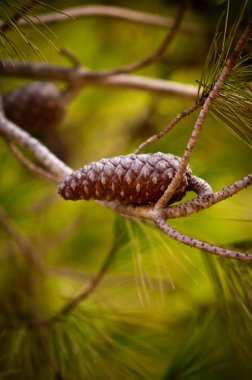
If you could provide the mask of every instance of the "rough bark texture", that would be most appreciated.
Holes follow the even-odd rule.
[[[37,82],[26,86],[23,86],[3,95],[3,106],[6,117],[10,120],[31,133],[38,133],[61,122],[65,114],[66,109],[66,105],[60,91],[58,89],[52,82]]]
[[[162,195],[174,176],[180,162],[180,158],[171,154],[157,153],[152,154],[133,154],[103,159],[98,162],[94,162],[81,168],[66,178],[59,186],[58,192],[65,200],[93,199],[111,201],[117,201],[136,204],[154,204]],[[173,203],[182,199],[188,189],[192,175],[191,171],[188,166],[179,185],[169,203]]]

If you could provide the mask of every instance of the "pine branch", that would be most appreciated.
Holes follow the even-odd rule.
[[[24,63],[17,61],[11,61],[5,60],[0,63],[0,76],[10,77],[14,77],[45,80],[58,80],[74,86],[96,86],[112,88],[121,88],[138,90],[164,94],[171,94],[195,99],[197,95],[197,87],[192,85],[183,84],[177,82],[138,76],[123,74],[102,78],[99,76],[99,72],[89,71],[85,68],[71,68],[34,62],[32,63]]]

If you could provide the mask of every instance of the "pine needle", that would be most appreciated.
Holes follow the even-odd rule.
[[[19,26],[15,19],[13,19],[13,15],[18,15],[26,21],[28,26],[35,32],[37,36],[41,37],[48,45],[53,47],[54,49],[58,50],[55,44],[53,43],[52,38],[56,38],[55,37],[54,33],[45,25],[42,22],[41,25],[45,31],[40,28],[32,21],[31,17],[37,17],[35,13],[45,4],[38,0],[36,4],[33,5],[32,9],[28,9],[28,11],[24,5],[25,1],[15,0],[15,2],[10,2],[6,0],[1,2],[0,15],[0,20],[3,22],[0,25],[0,58],[7,57],[13,58],[13,54],[18,56],[22,60],[24,60],[25,56],[23,51],[18,47],[18,35],[35,53],[39,59],[46,60],[40,49],[37,45],[27,33],[24,28]],[[5,33],[5,30],[1,30],[1,26],[8,25],[8,28],[14,32],[14,37],[8,35],[8,29]]]

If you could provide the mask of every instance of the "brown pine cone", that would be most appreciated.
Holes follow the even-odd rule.
[[[33,134],[41,133],[44,130],[52,127],[61,122],[65,114],[66,108],[66,104],[60,91],[52,82],[36,82],[35,83],[21,87],[3,95],[3,105],[6,117],[22,128]]]
[[[94,162],[81,168],[73,173],[60,183],[58,190],[59,194],[66,200],[94,199],[108,201],[117,201],[136,204],[154,204],[162,195],[172,180],[178,167],[180,162],[180,158],[171,154],[157,153],[152,154],[133,154],[103,159],[98,162]],[[187,191],[192,173],[188,166],[179,187],[168,203],[172,203],[181,200]]]

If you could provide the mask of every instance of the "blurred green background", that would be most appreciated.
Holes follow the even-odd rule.
[[[66,202],[58,197],[56,186],[29,173],[11,154],[4,142],[0,140],[0,203],[1,207],[0,242],[0,379],[144,379],[172,380],[183,379],[252,379],[252,306],[251,265],[217,258],[175,242],[150,226],[142,223],[129,221],[91,202]],[[194,104],[195,100],[168,95],[159,95],[124,89],[107,89],[98,87],[85,87],[69,107],[66,118],[57,130],[66,153],[65,162],[76,169],[87,163],[106,157],[130,153],[146,138],[164,128],[178,113]],[[43,31],[57,48],[67,47],[73,51],[85,67],[95,70],[120,67],[144,58],[156,48],[166,33],[164,29],[136,24],[111,18],[91,17],[53,25]],[[165,79],[193,85],[200,79],[202,69],[218,18],[225,4],[206,1],[194,1],[184,20],[199,27],[199,33],[178,33],[164,57],[157,63],[135,74]],[[194,174],[203,178],[217,191],[251,172],[251,149],[212,118],[208,116],[190,164]],[[171,221],[172,226],[189,235],[216,245],[251,252],[251,189],[247,189],[232,198],[196,215]],[[117,251],[104,279],[91,295],[70,313],[54,323],[43,326],[27,326],[27,321],[48,319],[74,296],[83,290],[90,278],[96,274],[112,248]],[[182,155],[197,115],[193,115],[183,121],[164,138],[146,149],[149,153],[159,151]],[[132,1],[104,1],[99,4],[119,6],[174,17],[177,9],[177,1],[148,1],[139,3]],[[36,31],[28,27],[24,30],[38,47],[47,63],[69,65],[66,59]],[[81,5],[90,5],[96,2],[66,1],[46,2],[38,11],[43,12]],[[38,61],[37,55],[14,31],[7,33],[24,53],[26,61]],[[1,90],[5,92],[30,81],[0,77]],[[3,228],[5,220],[16,231],[18,238]],[[237,9],[231,6],[231,16],[235,17]],[[37,264],[32,263],[30,256],[35,256]],[[23,248],[20,239],[29,245]]]

